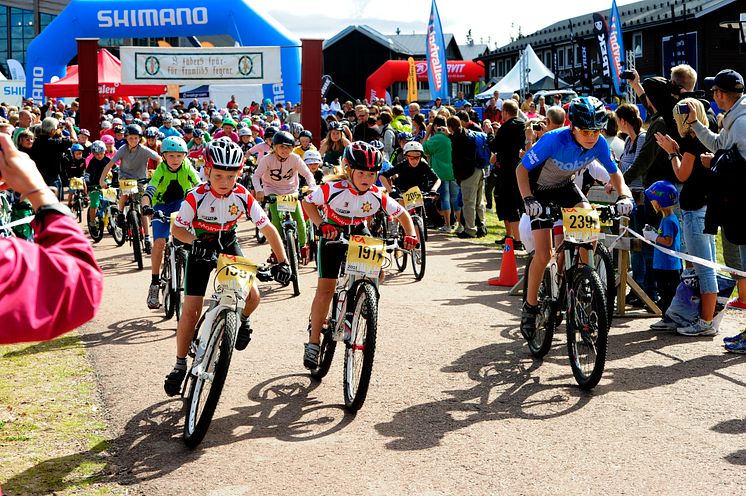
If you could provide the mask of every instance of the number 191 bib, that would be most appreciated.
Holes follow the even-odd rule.
[[[351,275],[355,275],[373,278],[377,278],[381,270],[384,257],[384,241],[373,237],[355,235],[350,238],[348,249],[345,273]]]

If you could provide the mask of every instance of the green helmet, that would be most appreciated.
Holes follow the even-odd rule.
[[[223,120],[222,123],[223,127],[225,125],[230,125],[235,128],[236,128],[237,124],[236,123],[230,116],[226,116]]]

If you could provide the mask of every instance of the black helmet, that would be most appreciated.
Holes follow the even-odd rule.
[[[347,146],[344,151],[343,156],[346,165],[353,169],[368,171],[380,171],[382,167],[382,158],[381,154],[375,147],[368,143],[361,141],[356,141]]]
[[[306,137],[310,140],[312,139],[312,135],[311,131],[307,130],[304,130],[300,132],[298,137],[301,138]]]
[[[270,126],[265,130],[264,135],[265,140],[268,141],[272,139],[274,135],[278,132],[277,128],[273,126]]]
[[[125,136],[133,135],[142,136],[143,132],[141,127],[135,124],[131,124],[126,126],[125,132]]]
[[[280,145],[280,144],[287,145],[292,147],[295,146],[295,140],[293,136],[289,132],[285,131],[280,131],[273,135],[272,142],[273,146]]]
[[[608,121],[608,114],[602,102],[594,97],[591,96],[587,97],[581,97],[575,98],[570,102],[568,116],[572,126],[582,129],[600,130],[605,129]]]
[[[339,122],[335,121],[328,123],[328,131],[336,130],[341,132],[343,128],[343,124]]]

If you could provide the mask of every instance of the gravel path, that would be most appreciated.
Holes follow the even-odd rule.
[[[609,355],[604,379],[590,395],[576,388],[567,360],[564,333],[560,333],[544,363],[533,360],[518,331],[520,299],[485,283],[499,268],[496,250],[433,234],[428,249],[428,268],[424,281],[415,282],[411,270],[389,277],[382,290],[378,343],[371,387],[364,408],[354,417],[343,411],[341,355],[337,355],[329,375],[321,384],[311,381],[302,366],[302,345],[315,282],[315,271],[303,268],[300,297],[292,298],[290,289],[267,283],[262,285],[263,302],[254,319],[254,338],[245,352],[235,352],[229,375],[211,428],[199,449],[189,450],[181,442],[182,401],[165,397],[161,381],[173,364],[176,320],[162,321],[162,311],[152,312],[144,305],[150,270],[135,272],[128,245],[117,249],[108,235],[95,249],[105,273],[105,299],[97,318],[82,330],[95,365],[115,444],[108,471],[129,493],[146,495],[379,494],[743,494],[743,476],[746,463],[746,358],[722,353],[721,337],[693,339],[648,330],[651,319],[615,320],[609,342]],[[247,256],[261,262],[270,248],[245,242]],[[729,334],[746,320],[739,315],[727,315],[721,336]]]

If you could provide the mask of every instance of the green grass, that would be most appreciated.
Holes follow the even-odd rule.
[[[103,482],[103,472],[107,464],[105,456],[109,445],[105,433],[106,428],[97,399],[95,378],[84,348],[76,334],[69,334],[54,341],[30,345],[0,346],[0,425],[0,482],[6,494],[81,494],[90,495],[123,493],[111,485]]]

